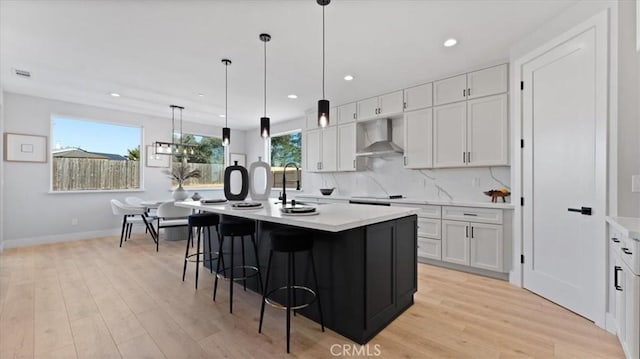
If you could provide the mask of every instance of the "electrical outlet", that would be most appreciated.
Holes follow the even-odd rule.
[[[78,225],[78,218],[72,218],[71,221],[71,225],[74,226]]]
[[[640,175],[632,175],[632,192],[640,192]]]

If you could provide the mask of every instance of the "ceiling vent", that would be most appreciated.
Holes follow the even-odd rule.
[[[29,78],[31,77],[31,73],[29,71],[25,70],[18,69],[14,69],[15,74],[20,77]]]

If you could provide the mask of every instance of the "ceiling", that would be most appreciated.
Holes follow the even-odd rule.
[[[153,1],[57,1],[20,1],[0,0],[0,80],[7,91],[170,118],[169,104],[185,106],[184,119],[219,126],[224,124],[224,70],[221,59],[230,58],[228,99],[229,127],[237,129],[257,128],[263,111],[263,44],[257,36],[263,32],[271,33],[272,39],[267,45],[268,81],[267,114],[274,123],[300,117],[306,109],[314,107],[322,95],[321,48],[321,7],[313,0]],[[513,44],[576,1],[522,0],[503,1],[334,0],[326,9],[326,96],[333,105],[340,104],[506,60]],[[31,79],[21,78],[12,73],[15,68],[31,71]],[[442,47],[443,41],[450,37],[458,38],[459,44],[452,48]],[[348,73],[356,78],[350,82],[342,80]],[[297,100],[287,99],[288,94],[298,94]],[[110,97],[110,92],[122,94],[120,98]]]

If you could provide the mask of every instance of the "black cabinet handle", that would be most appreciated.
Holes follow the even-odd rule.
[[[624,247],[620,249],[624,252],[624,253],[628,255],[632,255],[632,253],[628,248]]]
[[[463,213],[464,216],[472,216],[477,217],[478,215],[474,213]]]
[[[463,97],[467,96],[466,95],[466,89],[463,89]]]
[[[466,163],[466,152],[463,152],[463,157],[462,155],[463,159],[463,163]]]
[[[618,277],[618,272],[621,271],[622,271],[622,267],[618,266],[614,266],[614,285],[615,289],[619,291],[623,291],[623,289],[618,283],[619,275]]]
[[[465,233],[466,238],[469,238],[469,230],[468,226],[465,226],[465,230],[466,234]]]
[[[620,240],[614,237],[610,239],[615,243],[620,243]]]
[[[592,215],[592,208],[588,207],[581,207],[580,209],[576,208],[568,208],[568,211],[573,212],[577,212],[582,214],[583,215]]]
[[[471,96],[471,90],[469,87],[467,90],[467,96]]]
[[[471,238],[474,238],[474,228],[475,227],[471,226]]]

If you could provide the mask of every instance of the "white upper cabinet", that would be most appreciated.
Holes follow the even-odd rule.
[[[379,96],[379,103],[378,116],[387,116],[402,113],[403,111],[403,91],[402,90],[390,93]]]
[[[377,118],[401,114],[404,106],[403,91],[402,90],[389,93],[383,95],[362,100],[357,102],[357,117],[358,121],[362,121]]]
[[[466,98],[467,79],[466,74],[461,75],[434,82],[433,88],[434,96],[434,105],[440,105],[465,100]]]
[[[467,74],[467,98],[470,99],[507,92],[508,82],[508,78],[507,65],[505,64],[500,65],[473,72]]]
[[[432,108],[422,110],[409,112],[405,112],[404,119],[404,164],[405,168],[429,168],[433,166],[432,158],[433,150],[432,146],[433,132],[433,127]]]
[[[338,144],[337,165],[337,171],[356,171],[356,122],[350,122],[352,123],[341,124],[337,126],[337,140]]]
[[[304,140],[306,151],[306,166],[307,171],[312,172],[316,172],[320,171],[321,164],[322,144],[322,134],[321,129],[316,129],[312,130],[306,131],[305,142]]]
[[[378,116],[378,97],[373,97],[371,98],[365,99],[357,102],[357,116],[358,120],[362,120],[374,118]]]
[[[306,129],[310,130],[313,129],[318,128],[317,119],[317,111],[315,110],[309,110],[305,112],[306,116]]]
[[[331,107],[330,110],[329,118],[329,122],[328,127],[334,126],[338,124],[339,123],[338,116],[338,108],[336,107]]]
[[[433,167],[460,167],[466,165],[466,113],[467,109],[466,102],[462,102],[433,108]]]
[[[337,170],[337,126],[331,126],[325,128],[321,130],[322,134],[321,136],[322,140],[322,155],[320,169],[321,172],[331,172]]]
[[[431,107],[433,104],[433,83],[429,83],[409,88],[404,90],[404,111],[411,111],[424,108]]]
[[[355,101],[344,105],[338,106],[338,115],[337,124],[342,124],[351,122],[356,121],[357,117],[357,107]]]
[[[483,166],[508,165],[508,133],[507,94],[500,95],[471,100],[467,102],[467,148],[468,154],[467,161],[467,165],[474,166]]]

